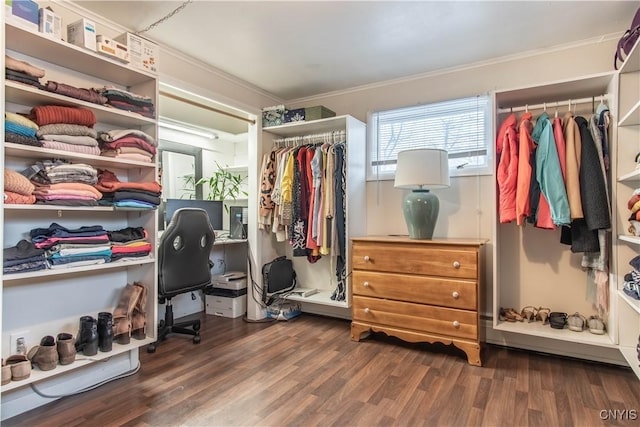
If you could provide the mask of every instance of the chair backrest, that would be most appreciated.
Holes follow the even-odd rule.
[[[160,297],[172,297],[179,294],[203,288],[211,283],[211,275],[209,263],[210,252],[215,240],[215,235],[205,210],[197,208],[183,208],[176,211],[166,229],[161,236],[158,251],[158,289]]]

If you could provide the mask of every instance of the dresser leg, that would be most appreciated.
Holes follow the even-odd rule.
[[[466,353],[469,364],[477,366],[482,366],[481,357],[481,344],[464,343],[459,341],[452,343],[457,347]]]
[[[368,337],[370,334],[371,330],[369,326],[353,323],[351,325],[351,337],[352,341],[359,341],[364,338]]]

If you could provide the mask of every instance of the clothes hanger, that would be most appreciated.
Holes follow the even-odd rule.
[[[558,118],[558,102],[556,102],[555,111],[554,117],[557,118]]]

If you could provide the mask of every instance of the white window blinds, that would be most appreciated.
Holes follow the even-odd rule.
[[[489,134],[491,127],[488,96],[482,96],[453,100],[372,113],[370,121],[368,148],[368,180],[389,179],[394,177],[398,152],[406,149],[421,148],[436,148],[448,150],[450,176],[470,174],[490,173],[491,156],[491,147]]]

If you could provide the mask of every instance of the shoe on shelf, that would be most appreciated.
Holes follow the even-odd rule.
[[[142,291],[142,287],[129,284],[127,284],[120,294],[119,300],[113,314],[113,321],[114,335],[113,340],[120,344],[129,344],[132,330],[132,324],[131,320],[133,312]]]
[[[583,331],[586,324],[586,318],[582,315],[580,313],[576,312],[567,318],[567,323],[570,330],[578,332],[582,332]]]
[[[499,314],[499,319],[503,321],[513,322],[517,322],[517,321],[521,322],[524,320],[522,316],[516,311],[512,308],[501,308]]]
[[[80,319],[80,324],[75,346],[77,352],[81,352],[86,356],[93,356],[97,354],[98,350],[98,342],[99,340],[97,328],[97,320],[91,316],[82,316]]]
[[[10,366],[11,378],[12,381],[18,381],[23,380],[29,378],[32,370],[31,364],[26,355],[19,355],[13,355],[7,358],[6,364],[9,368]],[[3,368],[3,378],[4,376],[4,366]]]
[[[106,312],[100,312],[98,315],[97,325],[98,339],[98,347],[101,352],[108,352],[112,351],[113,335],[113,318],[112,313]]]
[[[58,355],[59,361],[61,365],[67,365],[72,363],[75,361],[77,352],[75,346],[74,338],[72,334],[66,333],[58,333],[56,343],[56,348]]]
[[[567,314],[563,312],[551,312],[548,317],[551,328],[558,329],[562,329],[565,327],[567,319]]]
[[[551,311],[549,308],[545,307],[540,307],[537,309],[536,320],[540,320],[543,324],[544,325],[548,323],[548,318]]]
[[[597,335],[603,335],[606,329],[606,325],[601,317],[597,315],[593,315],[589,317],[587,322],[588,326],[590,332]]]
[[[521,316],[529,323],[536,320],[537,311],[535,307],[531,306],[526,306],[522,309],[521,314]]]
[[[45,371],[52,370],[57,366],[59,358],[54,337],[52,335],[43,337],[39,346],[35,346],[28,352],[27,357],[33,365],[37,365],[40,370]]]
[[[12,376],[11,370],[11,366],[6,365],[2,359],[2,370],[1,385],[5,385],[11,382]]]
[[[147,289],[145,285],[138,282],[134,282],[134,285],[140,289],[140,293],[133,310],[131,319],[132,325],[132,331],[131,333],[132,337],[138,340],[142,340],[146,338],[146,315],[147,293]]]

